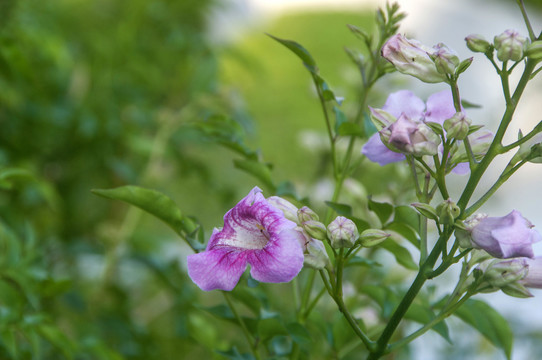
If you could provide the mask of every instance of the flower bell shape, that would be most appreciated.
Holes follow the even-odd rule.
[[[541,235],[535,230],[531,228],[535,227],[517,211],[514,210],[506,216],[500,217],[486,217],[478,215],[471,220],[465,222],[467,229],[466,234],[461,232],[455,234],[463,234],[458,237],[461,247],[467,247],[469,241],[471,247],[482,249],[497,258],[534,257],[532,244],[541,240]]]
[[[235,287],[249,263],[251,276],[258,281],[275,283],[288,282],[298,274],[303,265],[303,250],[299,242],[299,234],[295,229],[297,225],[285,217],[283,212],[271,204],[263,195],[260,189],[256,187],[224,216],[224,227],[220,230],[215,228],[205,251],[188,256],[187,261],[188,273],[190,277],[202,290],[207,291],[217,289],[230,291]]]
[[[402,90],[389,95],[382,109],[376,109],[370,108],[372,121],[382,126],[377,126],[378,130],[383,130],[385,137],[387,131],[396,120],[403,114],[410,119],[420,123],[424,121],[429,122],[435,122],[442,125],[446,119],[450,118],[456,113],[451,92],[446,90],[433,94],[427,99],[427,103],[425,103],[413,93],[407,90]],[[403,161],[405,158],[404,154],[392,150],[382,142],[381,133],[375,133],[369,139],[362,149],[362,153],[371,161],[383,166],[390,163]],[[431,129],[423,129],[420,133],[429,132]],[[388,131],[387,135],[391,135]]]
[[[455,74],[456,69],[460,62],[459,58],[455,52],[442,43],[439,43],[433,47],[433,52],[429,55],[434,62],[438,72],[445,74]]]
[[[484,53],[488,52],[491,48],[491,44],[481,35],[475,34],[471,34],[465,38],[466,44],[469,49],[474,52]]]
[[[533,259],[526,259],[528,267],[528,272],[526,276],[519,282],[526,287],[542,289],[542,257],[536,257]]]
[[[438,71],[435,64],[428,54],[434,52],[431,48],[426,46],[415,40],[411,40],[404,37],[400,34],[396,34],[387,41],[382,48],[381,53],[384,58],[394,65],[395,68],[401,73],[413,76],[424,82],[431,83],[446,82],[446,76]]]

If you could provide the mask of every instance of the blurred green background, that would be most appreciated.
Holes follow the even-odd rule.
[[[326,198],[329,172],[324,120],[309,78],[300,61],[260,31],[248,35],[234,45],[213,43],[208,34],[209,15],[227,6],[215,0],[0,0],[0,359],[183,359],[238,358],[232,348],[244,348],[243,340],[224,307],[219,293],[203,293],[188,279],[183,265],[188,249],[167,227],[136,209],[94,196],[89,190],[132,184],[158,189],[172,197],[186,213],[197,217],[208,235],[213,226],[220,226],[223,214],[256,184],[270,192],[269,186],[233,166],[240,155],[221,146],[222,135],[200,128],[215,116],[233,138],[255,154],[260,161],[272,163],[271,177],[279,190],[295,188],[300,197]],[[359,41],[347,29],[348,22],[370,31],[373,13],[314,13],[283,16],[264,30],[279,37],[294,39],[310,50],[322,73],[338,95],[346,96],[343,110],[348,117],[355,116],[359,82],[357,70],[345,54],[343,46],[360,49]],[[401,200],[408,181],[387,184],[384,180],[392,176],[402,179],[407,176],[400,167],[365,164],[351,190]],[[319,348],[323,360],[337,355],[339,349],[353,339],[335,310],[326,308],[317,316],[334,323],[333,329],[310,328],[311,345]],[[288,301],[276,295],[289,291],[286,285],[274,285],[273,289],[260,285],[252,296],[241,289],[233,295],[244,304],[263,300],[266,310],[278,309]],[[385,95],[383,88],[377,88],[368,103],[382,105]],[[284,345],[285,337],[274,340],[267,345],[276,350]]]

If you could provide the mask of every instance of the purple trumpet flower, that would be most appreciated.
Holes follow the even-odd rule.
[[[217,289],[230,291],[235,287],[249,263],[251,276],[258,281],[275,283],[288,282],[296,276],[303,266],[304,257],[302,248],[299,242],[299,234],[295,229],[297,225],[293,221],[286,219],[283,212],[266,200],[259,188],[255,186],[249,194],[224,215],[224,227],[220,230],[215,228],[205,251],[200,253],[189,255],[187,259],[188,273],[191,278],[202,290],[207,291]]]

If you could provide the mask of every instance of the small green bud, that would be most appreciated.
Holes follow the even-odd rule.
[[[471,57],[464,60],[457,66],[455,74],[457,76],[464,72],[469,68],[473,61],[473,57]]]
[[[456,112],[452,118],[445,120],[443,126],[447,133],[447,137],[452,138],[459,140],[464,140],[467,136],[469,132],[469,127],[472,121],[466,117],[463,112]]]
[[[515,282],[515,283],[508,284],[500,289],[507,295],[519,298],[526,298],[533,297],[533,295],[526,287],[519,283]]]
[[[438,216],[436,211],[431,205],[424,203],[412,203],[411,206],[412,206],[423,216],[429,219],[434,220],[438,220]]]
[[[301,225],[303,229],[309,236],[315,239],[322,240],[326,239],[326,228],[324,224],[318,221],[314,220],[310,220],[303,222]]]
[[[529,58],[530,59],[537,60],[541,60],[542,58],[542,40],[538,40],[528,45],[525,51],[525,56]]]
[[[455,74],[456,69],[460,62],[460,61],[457,55],[445,45],[443,43],[439,43],[433,47],[434,51],[430,56],[434,63],[438,72],[442,74]]]
[[[363,247],[373,247],[381,243],[391,236],[391,234],[384,232],[386,231],[375,229],[368,229],[363,231],[359,237],[360,242]]]
[[[491,48],[492,45],[486,40],[483,36],[475,34],[471,34],[465,38],[466,44],[469,49],[474,52],[484,53],[488,52]]]
[[[524,51],[528,43],[528,39],[517,32],[517,31],[509,29],[494,38],[494,45],[497,52],[497,56],[500,61],[506,61],[510,60],[514,61],[518,61],[522,59],[524,55]]]
[[[527,274],[529,268],[525,259],[523,258],[516,258],[508,260],[492,260],[484,271],[483,279],[487,281],[493,287],[501,289],[506,286],[516,282],[524,278]]]
[[[327,234],[333,248],[349,248],[353,246],[359,237],[359,233],[355,223],[351,220],[341,216],[339,216],[329,224],[327,228]]]
[[[542,138],[542,133],[538,133],[530,139],[522,144],[520,146],[517,152],[510,161],[512,163],[516,163],[522,160],[526,159],[530,162],[535,163],[542,163],[542,154],[541,150]]]
[[[439,222],[442,224],[454,224],[455,220],[460,214],[461,210],[450,198],[437,206],[436,211],[439,217]]]
[[[297,215],[300,223],[307,222],[305,221],[313,220],[318,221],[319,217],[313,210],[306,206],[304,206],[298,210]]]

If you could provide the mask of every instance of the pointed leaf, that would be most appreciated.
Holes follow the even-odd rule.
[[[266,34],[273,39],[277,41],[286,47],[290,50],[301,59],[306,68],[313,74],[317,74],[318,69],[314,60],[309,52],[305,48],[295,41],[284,39],[279,38],[269,34]]]
[[[95,189],[91,191],[95,194],[107,198],[115,200],[120,200],[135,206],[157,217],[171,227],[177,234],[181,235],[181,230],[185,230],[184,218],[180,210],[172,199],[162,193],[155,190],[129,185],[111,189]]]
[[[418,267],[416,263],[414,262],[410,253],[407,249],[400,245],[392,238],[388,238],[388,239],[381,243],[380,247],[388,251],[393,254],[397,262],[401,265],[408,269],[417,270]]]
[[[370,210],[374,212],[378,217],[383,225],[384,224],[385,224],[389,219],[393,213],[394,208],[392,204],[386,203],[381,203],[374,201],[370,198],[368,204],[369,210]]]
[[[455,315],[477,330],[487,339],[493,344],[503,350],[508,360],[511,359],[512,346],[513,342],[513,333],[506,319],[501,316],[497,311],[483,301],[470,299],[453,314]]]

